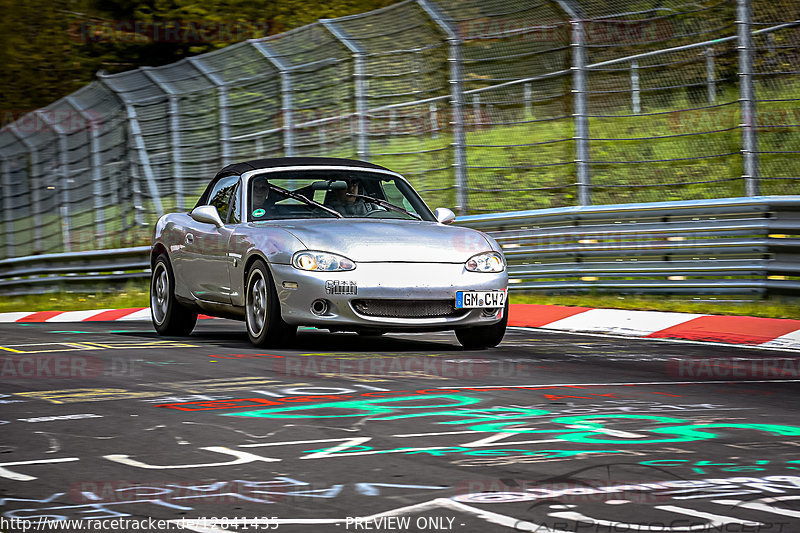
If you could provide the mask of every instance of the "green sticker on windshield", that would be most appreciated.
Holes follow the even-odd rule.
[[[266,211],[263,209],[257,209],[252,213],[254,217],[260,217],[264,215],[265,215]]]

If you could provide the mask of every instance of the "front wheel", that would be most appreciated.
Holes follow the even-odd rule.
[[[179,304],[176,300],[174,293],[174,287],[175,279],[168,259],[165,254],[160,254],[155,262],[152,271],[150,293],[151,318],[156,331],[161,335],[185,336],[190,334],[196,325],[197,314]]]
[[[455,334],[464,349],[469,350],[490,348],[499,345],[505,335],[508,319],[509,304],[507,298],[503,312],[503,318],[498,322],[494,324],[486,326],[476,326],[465,328],[456,329]]]
[[[248,335],[252,344],[259,347],[284,344],[292,340],[296,332],[296,326],[290,326],[281,319],[278,297],[267,266],[263,261],[257,260],[252,266],[247,275],[246,292],[246,312],[245,316]]]

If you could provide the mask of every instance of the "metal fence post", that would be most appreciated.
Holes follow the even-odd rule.
[[[716,101],[716,77],[715,66],[714,51],[713,47],[708,47],[705,49],[706,63],[706,71],[707,85],[708,103],[713,105]]]
[[[93,195],[95,232],[98,236],[99,246],[102,247],[105,236],[105,213],[102,198],[102,166],[99,139],[99,126],[91,115],[81,108],[77,101],[68,95],[64,100],[75,109],[85,121],[89,129],[90,147],[90,159],[91,179],[93,187]]]
[[[571,32],[572,61],[571,68],[573,75],[573,113],[575,124],[575,158],[579,205],[592,205],[589,161],[589,126],[587,114],[585,54],[584,42],[585,36],[583,22],[576,8],[565,0],[557,0],[558,4],[570,18]]]
[[[174,179],[176,199],[176,207],[179,211],[184,209],[184,201],[183,178],[181,155],[181,137],[180,122],[179,95],[159,78],[156,72],[147,67],[142,67],[140,71],[168,96],[168,111],[169,119],[170,141],[172,152],[172,166],[173,172],[172,179]]]
[[[319,19],[320,23],[352,53],[354,62],[354,70],[353,75],[354,81],[357,124],[357,152],[359,159],[369,161],[369,151],[367,117],[367,109],[366,50],[332,19]]]
[[[221,166],[225,166],[230,163],[230,128],[228,92],[226,83],[221,79],[197,58],[191,57],[186,60],[192,65],[207,79],[217,88],[218,98],[220,113],[220,126]]]
[[[753,73],[753,44],[751,30],[751,5],[750,0],[737,0],[737,27],[739,58],[740,105],[742,136],[742,148],[745,189],[746,196],[756,196],[760,194],[758,141],[757,136],[756,100],[754,92]]]
[[[14,226],[12,213],[13,209],[12,198],[13,200],[12,189],[10,179],[10,172],[8,166],[8,161],[4,158],[0,158],[0,186],[2,186],[3,214],[6,229],[5,236],[6,256],[10,258],[15,256],[14,243]]]
[[[43,235],[43,229],[40,187],[38,172],[38,154],[31,142],[17,131],[16,124],[12,124],[8,129],[26,148],[29,156],[27,172],[28,182],[31,197],[33,216],[33,228],[34,232],[33,247],[34,253],[38,253],[43,251],[42,239]]]
[[[429,111],[430,121],[432,136],[434,139],[438,138],[439,125],[438,122],[438,109],[435,103],[431,102],[429,105]]]
[[[61,181],[60,188],[60,210],[63,245],[64,252],[71,252],[71,237],[69,207],[70,200],[69,187],[69,175],[68,150],[66,134],[59,125],[39,109],[33,113],[58,136],[59,172]]]
[[[639,114],[641,110],[640,81],[638,67],[638,61],[632,61],[630,66],[632,97],[632,112],[635,114]]]
[[[289,157],[294,156],[294,127],[293,104],[293,93],[291,77],[291,70],[279,56],[265,42],[254,40],[249,41],[264,57],[268,59],[279,72],[281,79],[282,109],[284,138],[284,156]]]
[[[527,117],[532,116],[532,92],[530,83],[525,83],[523,87],[523,94],[524,116]]]
[[[133,142],[138,161],[142,168],[155,212],[159,218],[164,212],[154,173],[152,169],[136,111],[134,105],[126,95],[117,91],[100,76],[100,81],[120,98],[125,108],[129,136]],[[138,184],[134,181],[134,206],[136,210],[135,218],[137,225],[144,225],[142,213],[144,207],[140,195]]]
[[[142,134],[136,111],[134,105],[127,103],[125,104],[130,134],[134,141],[139,161],[142,167],[145,177],[150,195],[153,202],[156,214],[160,217],[164,213],[158,189]],[[138,223],[143,223],[143,220]]]
[[[439,8],[433,0],[417,0],[418,4],[443,31],[446,35],[449,48],[448,60],[449,64],[449,76],[451,103],[455,177],[456,199],[456,208],[459,214],[466,214],[468,210],[468,185],[466,147],[466,141],[463,112],[464,98],[462,84],[462,42],[455,24]]]
[[[144,223],[143,211],[144,211],[141,188],[140,184],[141,178],[139,172],[139,165],[134,164],[130,166],[131,176],[131,199],[134,211],[134,223],[137,228],[142,226]],[[130,129],[128,130],[129,138],[131,135]],[[136,231],[134,229],[134,241]],[[134,153],[138,153],[137,149]]]

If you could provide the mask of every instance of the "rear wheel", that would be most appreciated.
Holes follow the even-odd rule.
[[[482,349],[494,347],[500,344],[505,334],[508,321],[508,317],[509,305],[507,299],[505,305],[503,312],[503,318],[497,323],[490,325],[456,329],[455,334],[464,349],[470,350],[475,349]]]
[[[267,266],[263,261],[257,260],[252,266],[247,274],[246,293],[246,323],[250,342],[256,346],[280,345],[290,342],[295,336],[297,327],[288,325],[281,319],[280,306],[275,288]]]
[[[165,254],[160,254],[156,260],[153,267],[151,279],[150,296],[151,319],[157,332],[161,335],[167,335],[182,336],[189,335],[195,326],[197,319],[197,314],[179,304],[174,296],[174,276],[168,259]]]

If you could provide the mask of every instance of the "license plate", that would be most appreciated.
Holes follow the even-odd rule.
[[[506,294],[504,291],[456,291],[456,297],[455,308],[459,309],[468,308],[500,308],[504,306]]]

